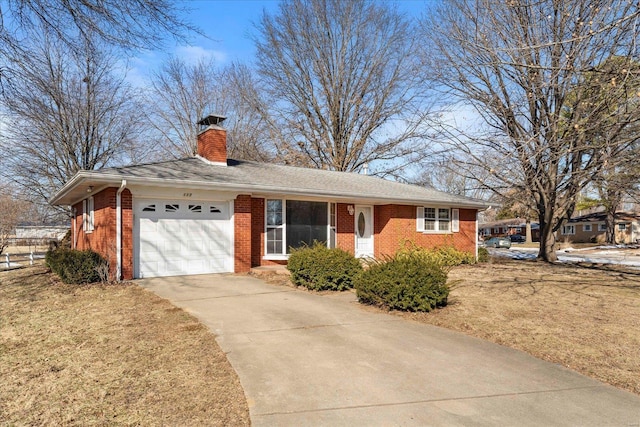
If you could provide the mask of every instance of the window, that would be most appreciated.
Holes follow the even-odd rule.
[[[202,211],[202,207],[201,205],[197,205],[189,204],[188,207],[189,211],[193,212],[194,213],[201,213]]]
[[[575,233],[575,226],[573,225],[564,225],[562,229],[562,234],[565,235],[574,235]]]
[[[329,231],[328,248],[336,248],[336,203],[329,203]]]
[[[442,233],[455,232],[459,231],[459,210],[457,209],[442,208],[436,207],[417,207],[417,231],[429,233]]]
[[[210,209],[210,213],[221,213],[221,210],[218,208],[214,206],[211,206]]]
[[[586,232],[591,232],[592,230],[592,225],[590,224],[584,224],[583,227],[583,231]]]
[[[602,223],[601,222],[598,226],[598,231],[602,232],[606,232],[607,231],[606,224]]]
[[[622,224],[618,224],[618,230],[621,231],[626,231],[626,224],[620,223]]]
[[[94,201],[93,197],[89,197],[89,198],[83,201],[83,230],[87,233],[91,233],[94,229]]]
[[[173,213],[178,211],[179,207],[179,204],[166,204],[165,207],[165,212],[169,213]]]
[[[267,200],[266,213],[266,254],[283,254],[283,234],[284,230],[283,221],[283,217],[282,200]]]
[[[334,203],[273,199],[267,199],[266,204],[266,255],[285,255],[289,253],[291,248],[296,248],[306,245],[312,245],[314,241],[326,242],[329,247],[335,247],[336,207]]]
[[[155,212],[156,210],[156,206],[155,204],[151,204],[146,206],[141,210],[144,212]]]

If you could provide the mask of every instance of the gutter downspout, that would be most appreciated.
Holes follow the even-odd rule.
[[[126,180],[123,179],[121,185],[116,194],[116,265],[116,281],[121,281],[122,275],[122,207],[121,192],[125,189],[126,185]]]

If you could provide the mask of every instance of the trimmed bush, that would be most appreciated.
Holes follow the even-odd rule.
[[[340,249],[330,249],[321,243],[316,242],[310,247],[305,247],[293,250],[288,260],[287,268],[291,273],[291,281],[298,286],[303,286],[312,290],[335,290],[340,291],[352,288],[354,277],[362,272],[362,267],[360,263],[352,254]]]
[[[355,284],[358,299],[361,303],[383,307],[393,310],[416,311],[428,312],[437,307],[446,306],[449,292],[447,284],[447,274],[444,268],[432,260],[425,258],[421,251],[402,251],[383,262],[376,263],[357,277]]]
[[[400,250],[395,256],[416,256],[428,263],[434,264],[446,269],[455,266],[463,264],[473,264],[476,262],[474,254],[458,250],[451,246],[443,246],[429,249],[416,246]]]
[[[61,248],[55,250],[51,250],[46,253],[45,260],[46,264],[54,273],[58,275],[63,282],[67,284],[81,284],[98,282],[102,280],[100,273],[108,263],[97,253],[90,250],[81,251]]]
[[[488,250],[484,247],[479,247],[478,250],[478,262],[481,263],[485,263],[489,262],[489,254]]]

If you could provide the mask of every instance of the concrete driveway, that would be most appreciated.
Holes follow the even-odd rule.
[[[286,287],[271,285],[253,277],[230,275],[204,275],[198,276],[145,279],[136,282],[194,314],[217,335],[217,340],[237,372],[248,400],[253,426],[339,425],[394,426],[430,425],[493,426],[517,425],[522,426],[640,426],[640,397],[617,389],[520,352],[444,329],[408,321],[361,307],[352,293],[319,295]]]

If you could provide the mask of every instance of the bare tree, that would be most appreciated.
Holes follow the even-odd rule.
[[[0,55],[13,58],[28,56],[29,50],[24,41],[43,31],[60,40],[69,48],[83,50],[84,39],[90,38],[112,46],[128,49],[155,48],[170,36],[183,40],[187,32],[196,29],[181,19],[179,15],[187,9],[170,0],[89,1],[83,0],[10,0],[0,5],[0,17],[2,21],[0,28]]]
[[[202,59],[193,65],[188,64],[179,58],[170,58],[152,77],[150,86],[151,90],[149,102],[153,107],[149,108],[149,118],[154,128],[160,135],[160,144],[168,156],[172,156],[178,158],[191,156],[197,154],[197,132],[196,123],[207,114],[213,112],[218,112],[220,107],[219,86],[219,74],[212,59]]]
[[[376,162],[378,172],[398,173],[407,163],[409,156],[425,146],[417,143],[425,132],[423,124],[426,114],[420,76],[416,68],[414,50],[416,46],[411,25],[392,5],[363,0],[285,0],[280,3],[279,13],[272,15],[265,12],[257,26],[258,34],[254,40],[257,48],[257,68],[260,86],[271,100],[266,116],[282,161],[338,171],[358,171],[367,163]]]
[[[137,139],[144,130],[141,105],[136,101],[139,95],[125,83],[124,76],[115,74],[116,61],[105,46],[87,41],[81,51],[69,49],[64,43],[53,41],[46,34],[37,39],[31,39],[30,56],[12,64],[15,73],[4,93],[4,103],[8,113],[9,124],[0,143],[4,152],[10,155],[4,158],[2,172],[24,189],[34,201],[44,204],[55,189],[59,188],[78,171],[96,169],[112,164],[138,160],[129,156],[137,151]]]
[[[17,226],[24,217],[26,212],[29,210],[29,204],[26,202],[15,197],[15,196],[10,190],[10,186],[0,186],[0,254],[2,254],[9,245],[12,236],[14,236]]]
[[[555,1],[451,0],[434,7],[423,21],[426,71],[454,102],[463,101],[473,106],[485,125],[474,132],[447,129],[447,139],[462,155],[455,164],[461,172],[479,180],[496,193],[514,190],[530,203],[539,218],[541,234],[539,259],[555,262],[555,233],[573,213],[579,192],[617,159],[605,165],[603,153],[605,140],[598,135],[607,135],[606,142],[621,147],[634,143],[634,136],[624,131],[638,124],[639,109],[616,109],[614,114],[608,114],[621,95],[614,81],[605,82],[607,90],[595,91],[585,76],[614,55],[629,59],[636,57],[637,26],[640,13],[636,5],[625,0],[581,0],[561,2]],[[473,174],[478,164],[488,173],[489,179]]]
[[[153,106],[149,111],[149,117],[164,151],[164,156],[176,158],[195,155],[197,151],[197,122],[208,114],[213,113],[223,114],[228,117],[224,124],[227,129],[229,155],[233,158],[251,160],[265,160],[267,156],[262,119],[256,112],[252,104],[244,103],[235,85],[247,85],[244,79],[251,78],[245,67],[233,65],[224,70],[218,69],[212,59],[203,58],[191,65],[178,58],[171,58],[152,76],[148,104]]]

